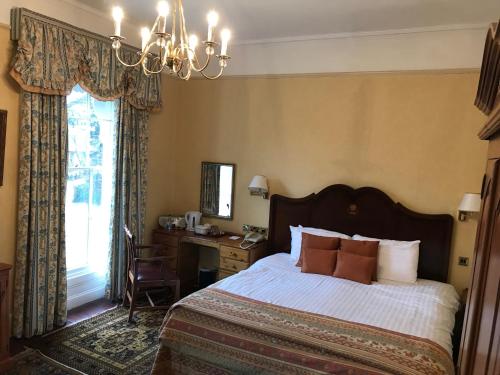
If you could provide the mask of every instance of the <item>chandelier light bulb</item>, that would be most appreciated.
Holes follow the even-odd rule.
[[[161,33],[165,33],[166,29],[166,19],[169,13],[169,6],[168,2],[164,1],[159,1],[157,5],[157,9],[159,17],[158,20],[158,31]]]
[[[142,49],[144,52],[147,46],[151,35],[150,30],[146,27],[142,27],[144,28],[141,28]]]
[[[114,35],[116,36],[120,36],[121,34],[121,22],[124,16],[124,14],[122,8],[118,6],[116,6],[112,8],[112,17],[114,21],[114,27],[115,27],[114,31]]]
[[[112,16],[115,21],[120,21],[123,19],[124,15],[122,8],[118,6],[116,6],[112,8]]]
[[[207,20],[209,25],[213,27],[217,26],[218,20],[219,20],[219,16],[217,12],[213,10],[207,14]]]
[[[193,60],[195,53],[196,48],[198,45],[198,37],[194,34],[192,34],[189,38],[189,48],[188,55],[190,60]]]
[[[212,10],[207,14],[208,28],[208,32],[207,41],[212,42],[213,42],[213,40],[214,30],[217,25],[219,18],[218,13]]]
[[[222,56],[226,56],[227,54],[228,43],[231,37],[231,33],[229,29],[226,28],[222,30],[220,35],[221,37],[222,44],[221,47],[221,54]]]
[[[157,5],[157,9],[159,16],[163,17],[167,17],[169,13],[169,5],[167,1],[159,1]]]
[[[192,34],[189,38],[189,47],[194,50],[197,46],[198,44],[198,37],[194,34]]]

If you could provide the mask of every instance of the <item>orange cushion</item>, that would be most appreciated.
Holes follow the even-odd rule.
[[[314,235],[307,233],[302,233],[302,238],[301,253],[298,261],[296,266],[302,267],[302,263],[303,253],[304,249],[309,248],[327,250],[338,250],[340,243],[340,238],[334,237],[327,237]]]
[[[337,257],[337,264],[333,276],[354,281],[365,284],[371,284],[371,281],[374,267],[376,267],[376,258],[363,256],[343,251],[339,251]]]
[[[338,250],[330,250],[309,248],[305,248],[302,252],[303,255],[301,272],[306,273],[312,273],[326,275],[331,276],[335,269],[337,258]]]
[[[354,254],[369,257],[375,257],[375,264],[372,276],[372,280],[377,281],[377,263],[378,255],[379,241],[366,241],[352,240],[342,239],[340,245],[340,249],[343,251]]]

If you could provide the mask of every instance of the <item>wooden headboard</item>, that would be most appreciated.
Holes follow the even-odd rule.
[[[425,214],[414,212],[395,202],[383,192],[375,188],[369,187],[354,189],[348,186],[338,184],[327,187],[318,193],[302,198],[290,198],[276,194],[271,197],[270,208],[268,246],[269,252],[290,252],[291,237],[289,226],[303,226],[319,228],[341,232],[350,235],[358,234],[370,237],[408,241],[415,240],[421,240],[419,259],[418,277],[447,283],[453,220],[452,216],[447,214]]]

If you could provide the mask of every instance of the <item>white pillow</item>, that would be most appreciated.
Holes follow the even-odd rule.
[[[297,227],[290,226],[291,236],[291,258],[298,262],[301,253],[302,235],[303,232],[319,236],[328,237],[337,237],[346,239],[350,239],[351,237],[347,235],[338,232],[317,228],[307,227],[303,227],[300,225]]]
[[[377,270],[377,278],[380,280],[388,280],[409,283],[415,283],[417,279],[417,275],[420,241],[400,241],[381,239],[371,238],[358,235],[354,235],[352,239],[356,240],[379,241],[378,261]]]

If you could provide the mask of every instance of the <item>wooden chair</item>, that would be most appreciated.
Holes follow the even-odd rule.
[[[178,301],[180,297],[180,281],[175,272],[169,269],[168,264],[175,256],[156,256],[145,257],[140,255],[144,250],[149,249],[158,252],[166,248],[162,245],[137,245],[135,242],[135,237],[130,231],[127,226],[124,226],[126,240],[128,263],[126,287],[123,300],[123,307],[128,302],[130,307],[128,321],[133,323],[133,314],[135,310],[148,309],[168,309],[172,304],[162,305],[155,305],[149,293],[154,288],[171,287],[174,292],[174,302]],[[150,306],[137,306],[137,298],[139,293],[144,291]]]

